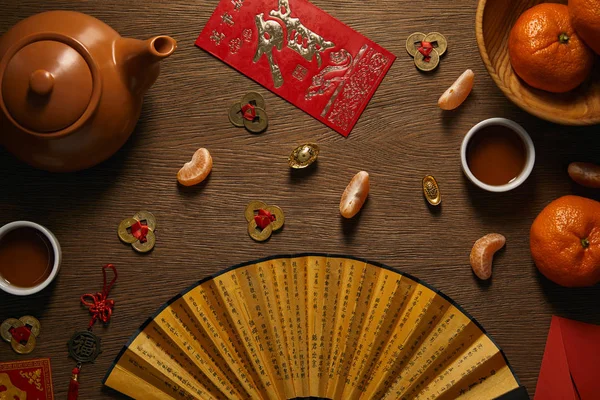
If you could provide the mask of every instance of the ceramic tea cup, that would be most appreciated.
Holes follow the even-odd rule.
[[[47,287],[55,278],[60,268],[62,254],[60,245],[53,233],[43,226],[29,221],[15,221],[0,227],[0,263],[4,264],[0,266],[0,290],[14,295],[25,296],[37,293]],[[47,263],[39,279],[33,285],[18,285],[3,275],[10,275],[17,280],[27,280],[27,274],[21,273],[28,268],[35,267],[27,265],[28,260],[32,262],[44,259],[43,249],[47,252]],[[27,252],[28,238],[32,238],[30,242],[32,249],[37,251],[41,249],[42,254],[37,254],[37,258],[20,259],[16,262],[12,261],[15,257],[25,254],[33,255]],[[15,264],[19,270],[19,274],[14,273]]]
[[[525,129],[515,122],[511,120],[503,118],[490,118],[479,123],[472,127],[464,137],[461,148],[461,161],[462,169],[467,178],[475,185],[484,190],[491,192],[508,192],[518,187],[525,182],[532,172],[535,162],[535,150],[533,142]],[[470,165],[469,154],[469,150],[475,136],[479,133],[483,134],[482,130],[490,130],[488,129],[505,130],[511,136],[516,136],[520,142],[518,146],[522,148],[522,166],[511,180],[503,184],[490,184],[482,181],[473,170]],[[485,158],[479,162],[487,163],[489,168],[494,169],[502,168],[502,163],[494,162],[491,157],[488,161]],[[480,142],[483,137],[477,137]]]

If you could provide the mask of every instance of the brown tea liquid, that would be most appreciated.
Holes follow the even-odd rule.
[[[24,287],[34,287],[46,280],[50,274],[52,270],[54,262],[54,251],[49,241],[44,234],[35,229],[27,227],[23,227],[10,231],[0,238],[0,278],[13,286]]]
[[[525,144],[519,135],[509,128],[501,125],[490,125],[483,128],[473,135],[467,147],[467,160],[468,166],[474,176],[482,182],[489,185],[498,186],[507,184],[511,182],[519,176],[525,167],[527,155]]]

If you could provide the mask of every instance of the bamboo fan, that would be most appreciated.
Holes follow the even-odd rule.
[[[153,318],[147,320],[120,353],[104,380],[105,384],[129,396],[139,399],[262,399],[267,400],[315,397],[330,399],[493,399],[519,389],[519,383],[502,352],[476,321],[444,295],[412,277],[363,260],[337,256],[302,255],[293,257],[278,257],[237,266],[196,284],[164,305]]]

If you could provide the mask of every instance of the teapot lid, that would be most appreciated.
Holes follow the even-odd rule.
[[[98,80],[97,69],[83,45],[71,38],[51,34],[37,37],[32,37],[9,50],[2,61],[3,68],[0,72],[2,99],[5,109],[15,122],[32,133],[46,136],[68,128],[77,122],[92,105],[96,106],[99,97],[98,88],[93,87]]]

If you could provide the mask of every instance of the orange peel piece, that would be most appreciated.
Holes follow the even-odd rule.
[[[472,70],[468,69],[442,94],[437,103],[442,110],[453,110],[459,107],[464,102],[471,92],[474,84],[474,74]]]
[[[199,148],[194,154],[191,161],[187,162],[177,173],[177,178],[179,183],[185,186],[191,186],[196,185],[205,180],[212,170],[213,162],[212,158],[208,150],[204,148]]]
[[[593,163],[573,162],[568,167],[568,173],[572,180],[580,185],[591,188],[600,188],[600,165],[592,164]]]
[[[359,171],[352,179],[344,191],[341,198],[340,205],[340,212],[343,217],[348,219],[354,217],[361,209],[364,204],[369,193],[370,187],[369,174],[364,171]]]
[[[486,280],[492,276],[492,262],[494,254],[504,246],[506,242],[506,238],[500,234],[493,233],[485,236],[476,241],[472,249],[470,256],[470,261],[473,271],[479,279]]]

